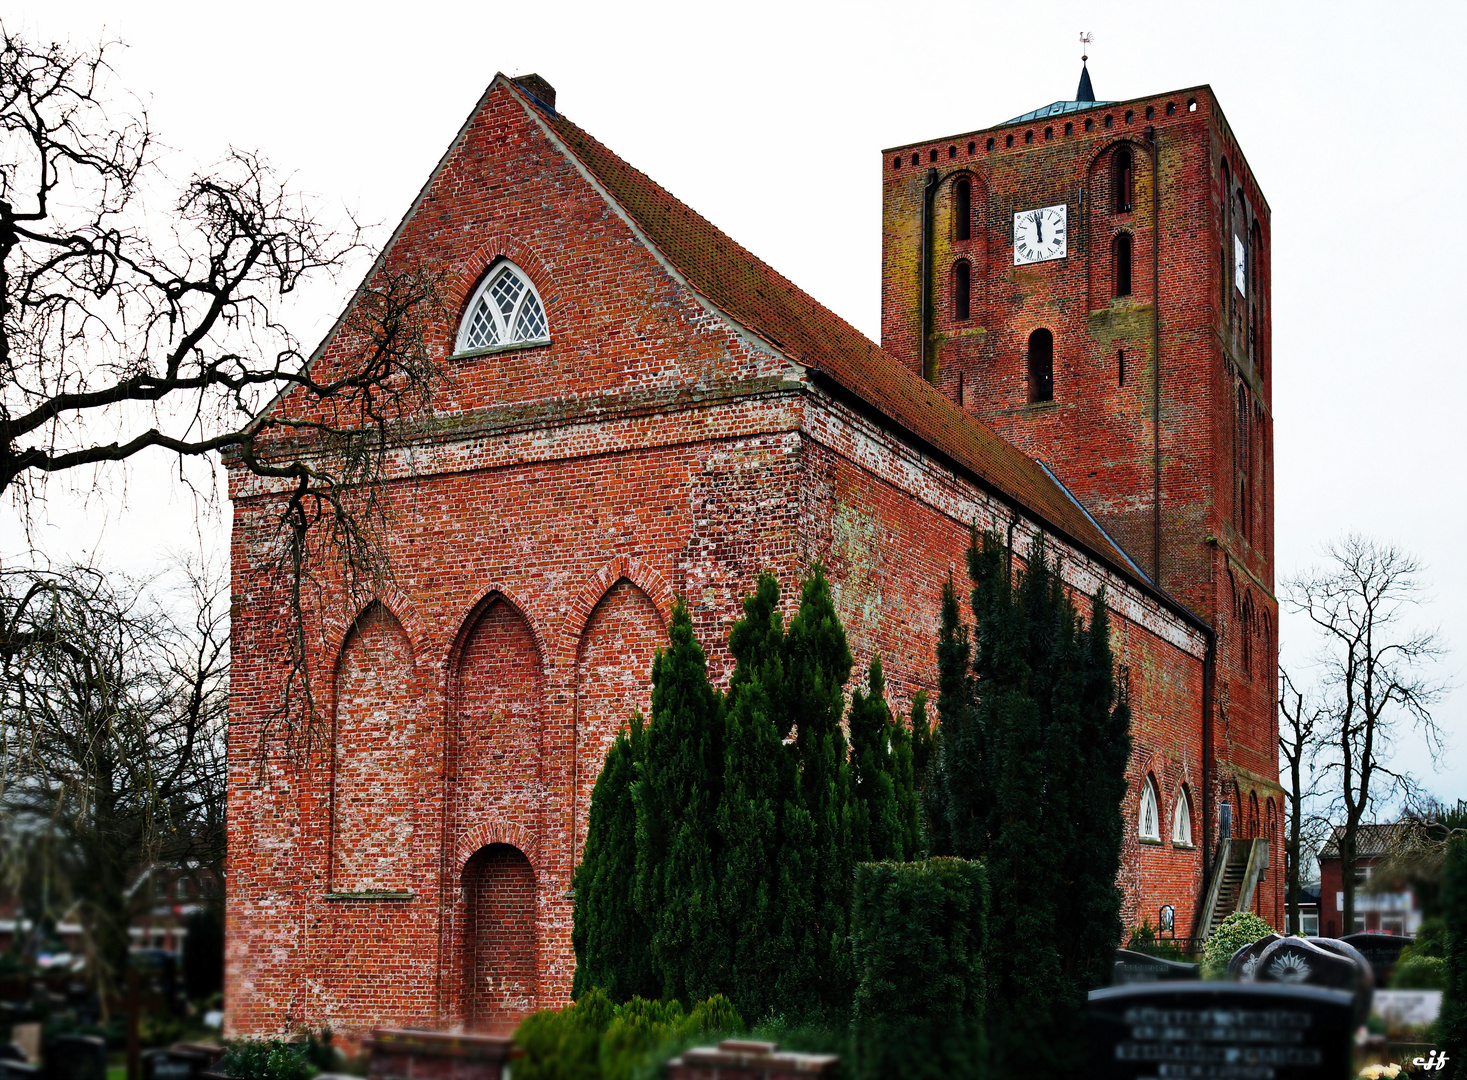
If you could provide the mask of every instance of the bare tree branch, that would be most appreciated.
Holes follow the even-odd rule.
[[[1344,932],[1353,927],[1359,826],[1383,800],[1400,795],[1411,796],[1416,786],[1412,776],[1389,767],[1392,746],[1404,723],[1425,739],[1434,758],[1444,751],[1444,736],[1429,709],[1447,687],[1430,676],[1431,664],[1445,652],[1435,632],[1402,627],[1402,622],[1424,599],[1421,564],[1414,557],[1391,544],[1352,534],[1325,547],[1326,564],[1284,582],[1283,604],[1310,619],[1322,642],[1316,661],[1321,677],[1314,752],[1322,775],[1330,776],[1331,804],[1344,817],[1338,835],[1344,878]],[[1303,697],[1297,696],[1294,709],[1303,709]]]
[[[287,487],[276,522],[299,624],[308,580],[325,569],[350,594],[374,591],[389,571],[380,541],[382,502],[374,491],[390,444],[430,414],[432,395],[443,378],[442,343],[431,340],[440,319],[437,275],[414,265],[377,264],[334,335],[332,354],[309,359],[281,319],[282,300],[306,282],[334,276],[366,250],[356,226],[342,233],[326,226],[313,202],[291,191],[261,155],[237,149],[213,169],[176,181],[163,173],[146,113],[118,111],[106,45],[89,55],[56,44],[36,48],[0,25],[0,483],[27,524],[48,477],[129,460],[163,449],[180,461],[225,455],[246,470]],[[296,632],[290,699],[280,706],[288,735],[311,737],[315,714],[301,634]],[[267,406],[282,395],[293,395],[289,422],[271,415]]]

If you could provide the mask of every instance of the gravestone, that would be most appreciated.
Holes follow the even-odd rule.
[[[144,1080],[198,1080],[202,1073],[209,1070],[214,1060],[206,1054],[171,1047],[147,1052],[142,1057]]]
[[[45,1080],[106,1080],[106,1045],[103,1039],[93,1036],[63,1035],[50,1040],[45,1046],[42,1063],[42,1075]]]
[[[1230,959],[1227,968],[1227,976],[1231,979],[1242,981],[1252,981],[1258,958],[1269,945],[1281,939],[1281,935],[1271,933],[1237,950]]]
[[[1360,933],[1344,936],[1340,940],[1358,950],[1372,967],[1376,987],[1385,987],[1402,950],[1415,940],[1404,936],[1373,933]]]
[[[41,1074],[40,1066],[21,1061],[9,1060],[0,1060],[0,1080],[40,1080]]]
[[[1197,1080],[1343,1080],[1349,1068],[1353,1012],[1352,996],[1342,991],[1294,985],[1220,982],[1174,982],[1114,987],[1093,991],[1089,994],[1090,1080],[1153,1080],[1162,1075]]]
[[[1350,993],[1354,1002],[1355,1022],[1357,1026],[1365,1022],[1370,1010],[1373,981],[1369,966],[1362,957],[1349,955],[1343,950],[1321,947],[1316,940],[1299,938],[1284,938],[1269,945],[1259,956],[1253,978],[1255,982],[1318,986]]]
[[[28,1058],[23,1048],[15,1042],[0,1043],[0,1061],[7,1061],[28,1062]]]
[[[1199,978],[1198,965],[1167,960],[1128,949],[1116,949],[1112,981],[1113,986],[1176,980],[1194,980]]]

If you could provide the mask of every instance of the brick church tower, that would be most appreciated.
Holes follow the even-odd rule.
[[[1213,723],[1203,736],[1219,774],[1204,796],[1204,852],[1225,832],[1240,838],[1275,836],[1277,787],[1277,602],[1274,596],[1274,521],[1269,208],[1211,89],[1205,86],[1125,101],[1097,101],[1084,68],[1075,100],[1056,102],[994,127],[893,148],[884,153],[882,347],[1054,473],[1152,581],[1209,624],[1215,632]]]

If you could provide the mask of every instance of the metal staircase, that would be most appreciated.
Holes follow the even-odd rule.
[[[1259,839],[1230,839],[1221,840],[1215,865],[1217,869],[1210,884],[1199,923],[1200,936],[1205,939],[1210,936],[1228,915],[1251,907],[1257,886],[1269,864],[1268,840]]]

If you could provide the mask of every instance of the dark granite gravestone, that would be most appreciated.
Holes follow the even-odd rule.
[[[1148,1080],[1173,1076],[1202,1080],[1341,1080],[1349,1074],[1353,1003],[1349,993],[1313,987],[1222,982],[1177,982],[1116,987],[1092,991],[1089,996],[1090,1080]]]
[[[1415,940],[1404,936],[1374,933],[1360,933],[1344,936],[1338,940],[1358,950],[1371,965],[1377,987],[1385,987],[1402,950]]]
[[[93,1036],[61,1035],[51,1040],[46,1044],[42,1057],[42,1074],[45,1080],[106,1080],[106,1045],[103,1039]]]
[[[40,1080],[41,1074],[41,1066],[30,1064],[25,1061],[5,1060],[0,1060],[0,1080]]]
[[[174,1047],[146,1052],[142,1059],[144,1080],[199,1080],[200,1075],[209,1069],[214,1062],[208,1054],[180,1050]]]
[[[1271,944],[1261,954],[1254,972],[1254,982],[1318,986],[1350,993],[1354,1002],[1356,1024],[1363,1024],[1369,1014],[1374,981],[1368,964],[1358,953],[1354,956],[1332,947],[1320,947],[1319,939],[1285,938]]]
[[[1125,949],[1116,949],[1112,982],[1113,986],[1176,980],[1195,980],[1199,978],[1198,966],[1194,964],[1172,961]]]
[[[23,1048],[15,1042],[0,1043],[0,1061],[10,1061],[27,1062],[28,1058]]]
[[[1265,949],[1274,942],[1281,940],[1281,935],[1271,933],[1248,945],[1243,946],[1230,958],[1227,968],[1227,976],[1231,979],[1242,981],[1253,981],[1254,972],[1258,958]]]

